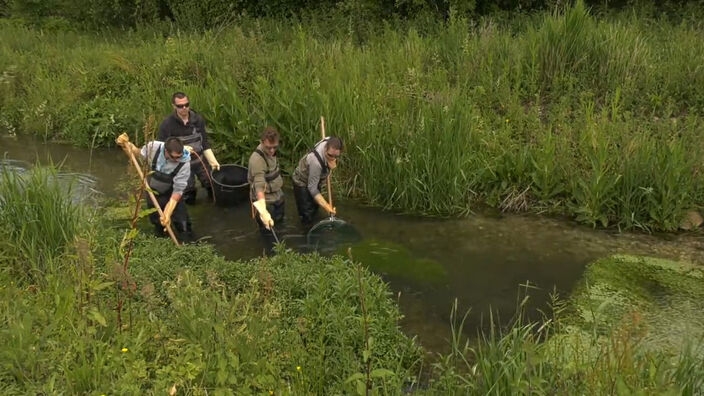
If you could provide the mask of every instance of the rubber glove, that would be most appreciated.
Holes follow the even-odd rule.
[[[331,215],[334,216],[336,213],[336,208],[331,206],[325,199],[321,194],[317,194],[314,198],[314,199],[318,204],[321,207]]]
[[[160,219],[161,224],[165,227],[169,226],[171,221],[171,217],[178,203],[178,201],[172,198],[171,198],[164,208],[163,215]]]
[[[125,133],[123,133],[117,137],[115,141],[119,146],[122,146],[129,142],[129,138],[127,134]]]
[[[184,145],[184,149],[186,149],[190,154],[194,153],[194,149],[190,146],[188,145]]]
[[[206,159],[213,170],[220,170],[220,165],[216,159],[213,152],[212,153],[212,149],[208,149],[203,152],[203,153]]]
[[[266,207],[266,203],[265,199],[260,199],[253,203],[253,205],[259,213],[260,219],[264,225],[265,229],[269,229],[274,226],[274,222],[271,216]]]
[[[129,156],[130,152],[136,156],[140,156],[140,152],[138,148],[131,143],[127,134],[123,133],[116,138],[116,143],[121,146],[124,152]]]
[[[335,169],[337,166],[337,159],[327,160],[328,168],[331,170]]]

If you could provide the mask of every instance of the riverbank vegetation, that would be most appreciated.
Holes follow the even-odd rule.
[[[504,210],[564,214],[589,225],[627,229],[676,230],[686,211],[704,206],[704,174],[701,166],[704,100],[704,39],[703,10],[690,5],[667,17],[647,7],[595,14],[580,1],[563,10],[501,16],[397,19],[361,26],[340,14],[308,13],[285,19],[238,17],[214,29],[195,33],[171,27],[81,33],[65,28],[28,27],[14,19],[0,19],[0,84],[0,128],[9,133],[29,133],[86,146],[110,145],[122,130],[138,136],[148,117],[168,114],[171,92],[186,90],[195,109],[206,116],[219,162],[244,162],[264,125],[275,125],[284,135],[279,156],[289,172],[300,155],[317,140],[320,114],[327,116],[328,132],[342,136],[348,145],[337,179],[339,190],[361,201],[402,212],[438,215],[464,214],[486,205]]]
[[[397,324],[400,314],[382,280],[342,258],[326,259],[316,255],[300,255],[283,251],[274,257],[241,262],[226,261],[205,244],[174,249],[170,239],[159,240],[104,226],[110,223],[96,216],[95,210],[74,203],[65,187],[56,182],[53,172],[37,169],[28,178],[4,172],[0,192],[0,217],[5,225],[0,236],[0,339],[5,347],[0,354],[0,393],[5,394],[50,393],[63,392],[86,394],[163,394],[173,387],[180,393],[251,394],[334,394],[354,392],[360,380],[376,389],[399,389],[413,378],[421,352],[414,342],[402,334]]]
[[[596,262],[588,268],[584,281],[569,301],[555,299],[544,321],[532,323],[522,321],[519,314],[508,328],[493,327],[468,340],[456,311],[453,316],[452,353],[429,358],[398,326],[400,315],[386,285],[378,277],[343,257],[327,258],[281,250],[273,257],[234,262],[226,261],[207,245],[191,245],[174,249],[169,239],[155,239],[102,217],[104,212],[84,203],[50,170],[38,168],[24,173],[1,172],[0,188],[0,287],[0,392],[7,395],[63,392],[97,394],[358,394],[400,395],[411,391],[420,395],[475,394],[670,394],[699,395],[704,387],[704,324],[698,317],[702,307],[702,268],[659,260],[617,257]]]

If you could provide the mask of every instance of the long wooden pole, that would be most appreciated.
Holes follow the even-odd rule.
[[[333,207],[332,194],[331,181],[332,169],[330,169],[327,179],[328,201],[330,207]],[[323,116],[321,116],[321,133],[323,141],[326,137],[325,126],[325,121]]]
[[[130,158],[132,164],[136,170],[140,178],[144,184],[145,190],[147,193],[158,213],[161,219],[164,216],[163,212],[156,198],[152,192],[149,188],[148,183],[142,171],[138,161],[136,159],[133,152],[129,148],[125,151],[127,151]],[[177,246],[180,245],[178,241],[169,224],[165,227],[172,240]]]

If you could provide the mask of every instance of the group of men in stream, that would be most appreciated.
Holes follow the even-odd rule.
[[[157,212],[150,213],[150,222],[154,225],[156,234],[162,237],[167,226],[173,225],[181,241],[193,240],[192,227],[186,204],[194,204],[196,197],[196,176],[209,196],[213,195],[210,173],[221,170],[207,136],[205,119],[191,108],[188,96],[182,92],[175,92],[170,100],[174,111],[162,121],[159,128],[158,140],[148,142],[140,149],[130,142],[126,134],[120,135],[115,141],[128,154],[146,160],[150,172],[147,177],[149,187],[155,193],[157,201],[162,210],[162,216]],[[275,239],[275,225],[283,223],[284,217],[284,204],[283,179],[276,154],[280,140],[279,132],[274,127],[268,127],[261,133],[259,144],[249,157],[247,178],[249,183],[253,216],[268,244]],[[292,177],[294,194],[299,215],[304,227],[313,223],[319,207],[331,215],[336,214],[336,210],[322,195],[320,189],[329,176],[343,150],[342,139],[331,135],[320,141],[300,159]],[[154,208],[151,200],[147,199],[148,208]]]

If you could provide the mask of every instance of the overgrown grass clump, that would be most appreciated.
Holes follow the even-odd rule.
[[[491,19],[382,23],[361,41],[349,21],[319,15],[290,21],[242,18],[226,28],[199,34],[178,33],[169,35],[141,30],[106,36],[33,30],[0,20],[0,77],[4,93],[0,99],[0,128],[16,133],[32,133],[52,139],[65,139],[84,146],[110,145],[117,133],[127,130],[140,137],[142,124],[148,115],[167,115],[171,92],[183,90],[189,93],[192,105],[207,117],[220,162],[244,163],[264,126],[273,124],[284,134],[280,155],[288,172],[319,137],[319,115],[326,115],[329,133],[343,136],[348,146],[337,177],[341,191],[372,204],[404,212],[443,215],[464,214],[483,204],[506,210],[565,213],[586,224],[627,229],[675,230],[686,211],[704,205],[704,186],[701,168],[704,95],[699,87],[704,86],[704,31],[697,7],[678,24],[639,15],[637,11],[595,18],[580,1],[562,11],[498,21]]]
[[[61,258],[66,252],[66,246],[71,244],[78,235],[89,213],[85,206],[73,204],[73,183],[58,180],[56,171],[51,168],[36,168],[32,171],[19,173],[0,166],[0,217],[2,224],[0,228],[0,253],[8,265],[4,270],[9,270],[12,277],[33,281],[43,278],[47,272],[58,270],[55,266],[61,262]]]

